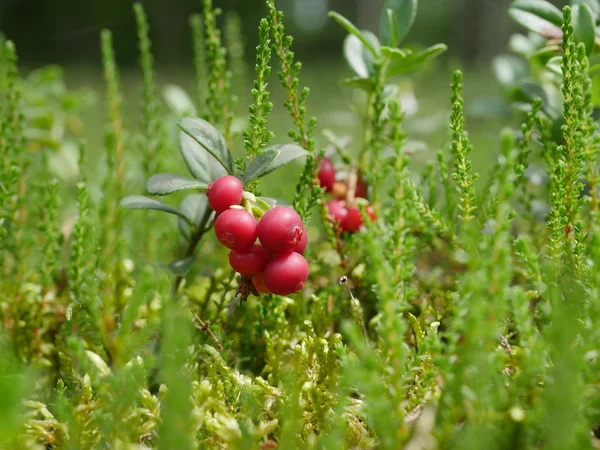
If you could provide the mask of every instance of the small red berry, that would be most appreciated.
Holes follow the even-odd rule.
[[[220,177],[213,182],[208,184],[208,188],[206,193],[210,207],[218,213],[220,213],[228,209],[233,205],[238,205],[242,202],[243,188],[242,182],[237,178],[230,175]]]
[[[252,282],[257,292],[261,293],[270,294],[272,293],[265,284],[264,273],[261,273],[256,275],[252,278]]]
[[[334,166],[331,160],[327,157],[323,157],[320,162],[319,170],[318,175],[320,186],[325,188],[327,193],[331,191],[336,180],[334,179],[336,178]]]
[[[346,216],[342,222],[342,229],[345,231],[354,232],[359,230],[363,224],[363,219],[360,210],[357,205],[353,205],[353,206],[349,208]],[[370,206],[366,206],[366,211],[372,221],[376,220],[375,219],[375,214],[373,208]]]
[[[348,212],[347,208],[345,206],[345,202],[341,200],[331,200],[326,204],[330,218],[333,223],[340,224],[343,222]]]
[[[231,267],[237,272],[244,276],[253,276],[263,272],[266,265],[269,261],[269,254],[263,247],[258,244],[254,244],[252,247],[241,250],[232,250],[229,255],[229,262]]]
[[[267,211],[258,223],[258,238],[265,249],[271,253],[276,254],[284,254],[295,250],[301,241],[305,230],[300,216],[291,208],[283,206],[278,206]]]
[[[300,254],[304,254],[305,251],[308,243],[308,237],[307,232],[305,227],[303,227],[303,232],[302,237],[295,250],[294,251]]]
[[[356,183],[355,190],[355,197],[360,198],[366,198],[367,196],[367,187],[363,180],[362,179],[358,179]]]
[[[251,247],[255,242],[257,235],[257,224],[256,220],[252,214],[245,210],[239,209],[228,209],[220,214],[215,221],[215,233],[219,241],[225,246],[233,250],[242,250]]]
[[[266,287],[275,294],[280,295],[287,295],[298,292],[302,290],[309,274],[309,267],[307,262],[303,256],[298,253],[292,252],[287,254],[275,256],[267,265],[264,272],[264,279]]]

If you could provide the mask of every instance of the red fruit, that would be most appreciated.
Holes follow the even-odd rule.
[[[323,157],[320,163],[318,175],[320,186],[325,188],[327,193],[331,191],[336,180],[335,170],[332,162],[328,157]]]
[[[294,251],[301,241],[305,230],[300,216],[291,208],[283,206],[278,206],[267,211],[258,223],[258,238],[267,251],[274,254],[283,254]]]
[[[300,254],[304,254],[305,251],[308,243],[308,237],[307,232],[305,227],[303,227],[303,232],[302,237],[295,250],[294,251]]]
[[[302,290],[309,274],[309,267],[307,262],[303,256],[298,253],[292,252],[287,254],[275,256],[267,265],[264,272],[264,279],[266,287],[275,294],[280,295],[288,295]]]
[[[354,232],[359,230],[363,224],[362,216],[360,210],[357,205],[353,205],[352,207],[348,209],[348,212],[346,216],[343,220],[341,225],[344,231]],[[366,211],[372,221],[376,220],[375,219],[375,214],[373,208],[370,206],[366,206]]]
[[[229,255],[229,262],[231,267],[237,272],[244,276],[254,276],[263,272],[266,265],[269,261],[269,253],[261,246],[255,243],[252,247],[241,250],[232,250]]]
[[[233,205],[238,205],[242,202],[243,188],[242,182],[237,178],[230,175],[220,177],[213,182],[208,184],[208,188],[206,193],[210,207],[218,213],[220,213],[228,209]]]
[[[219,241],[225,246],[233,250],[243,250],[252,246],[256,240],[257,234],[257,222],[253,215],[245,210],[239,209],[229,209],[220,213],[215,222],[215,233]]]
[[[262,273],[258,274],[252,278],[252,282],[257,291],[257,292],[261,293],[270,294],[272,293],[265,284],[264,275],[265,274]]]
[[[331,200],[326,204],[330,218],[333,223],[340,224],[343,222],[348,212],[347,208],[345,206],[345,202],[341,200]]]
[[[367,187],[365,183],[360,179],[358,179],[355,188],[355,197],[362,198],[366,198],[367,194]]]

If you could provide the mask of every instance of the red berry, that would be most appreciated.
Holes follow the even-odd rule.
[[[215,221],[215,233],[219,241],[225,246],[233,250],[242,250],[251,247],[255,242],[257,235],[257,224],[256,220],[252,214],[245,210],[239,209],[228,209],[220,214]]]
[[[244,276],[253,276],[263,272],[266,265],[269,261],[269,253],[261,246],[255,243],[252,247],[241,250],[232,250],[229,255],[229,262],[231,267],[237,272]]]
[[[237,178],[230,175],[220,177],[213,182],[208,184],[208,188],[206,193],[210,207],[218,213],[220,213],[228,209],[233,205],[238,205],[242,202],[243,188],[242,182]]]
[[[362,198],[366,198],[367,194],[367,187],[363,180],[362,179],[358,179],[356,184],[355,191],[355,197]]]
[[[323,157],[320,163],[318,175],[320,186],[325,188],[327,193],[331,191],[336,180],[335,170],[332,162],[328,157]]]
[[[308,243],[308,237],[307,232],[305,227],[303,227],[303,232],[302,237],[295,250],[294,251],[300,254],[304,254],[305,251]]]
[[[252,278],[252,282],[257,291],[257,292],[261,293],[270,294],[272,293],[265,284],[264,275],[265,274],[262,273],[258,274]]]
[[[301,241],[305,230],[300,216],[291,208],[283,206],[278,206],[267,211],[258,223],[258,238],[267,251],[274,254],[284,254],[295,250]]]
[[[340,224],[343,222],[348,212],[347,208],[345,206],[345,202],[341,200],[331,200],[326,204],[330,218],[333,223]]]
[[[275,294],[280,295],[287,295],[298,292],[303,289],[309,273],[309,267],[307,262],[303,256],[298,253],[292,252],[287,254],[275,256],[267,265],[264,272],[264,279],[266,287]]]
[[[362,216],[360,210],[357,205],[353,205],[353,206],[349,208],[346,216],[342,222],[342,229],[345,231],[354,232],[359,230],[363,224]],[[376,220],[375,219],[375,214],[373,208],[370,206],[366,206],[366,211],[372,221]]]

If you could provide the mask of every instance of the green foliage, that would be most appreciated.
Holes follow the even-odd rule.
[[[596,117],[595,48],[590,52],[589,20],[598,20],[598,2],[581,0],[560,12],[543,1],[514,1],[508,13],[533,32],[553,32],[541,42],[530,36],[525,72],[540,68],[540,85],[520,77],[513,57],[494,63],[523,122],[519,129],[503,128],[498,139],[498,156],[479,183],[471,161],[475,154],[465,128],[462,72],[453,73],[449,141],[424,165],[412,149],[398,77],[419,68],[446,48],[441,44],[428,49],[398,48],[414,20],[417,1],[387,1],[382,12],[381,40],[335,13],[330,14],[350,33],[342,49],[355,76],[344,83],[358,90],[355,110],[361,122],[362,138],[353,145],[326,129],[331,148],[321,150],[315,121],[308,113],[308,89],[300,86],[299,69],[281,11],[268,0],[268,18],[261,20],[248,123],[241,136],[236,135],[230,71],[243,78],[239,28],[230,17],[225,50],[210,1],[204,1],[203,18],[192,17],[200,117],[164,111],[159,104],[147,18],[139,4],[135,5],[140,53],[142,101],[137,115],[142,128],[130,138],[123,126],[124,103],[109,30],[101,33],[107,108],[105,151],[107,166],[99,202],[92,193],[98,180],[87,175],[87,144],[81,143],[77,179],[66,179],[53,172],[50,155],[41,152],[24,93],[37,92],[55,122],[62,113],[31,78],[20,78],[14,44],[6,43],[2,67],[6,68],[0,120],[0,331],[0,444],[1,448],[114,449],[423,448],[589,448],[598,447],[600,312],[600,236],[597,164],[599,139]],[[226,173],[239,177],[245,189],[241,206],[258,217],[280,200],[257,196],[258,180],[303,158],[307,159],[296,175],[293,203],[311,230],[307,254],[312,273],[303,292],[290,296],[261,295],[240,304],[236,278],[208,236],[215,219],[205,194],[208,184]],[[357,233],[342,233],[328,221],[323,190],[318,184],[318,164],[324,155],[338,154],[347,173],[347,200],[357,205],[366,225]],[[291,142],[274,144],[272,104],[268,85],[273,51],[285,97],[283,106],[292,118]],[[359,178],[369,185],[365,199],[356,196]],[[70,141],[72,133],[56,135],[59,150]],[[274,177],[264,179],[260,189],[270,192]],[[376,221],[368,220],[367,205],[375,209]],[[181,160],[169,153],[178,143]],[[549,214],[535,209],[549,201]],[[550,174],[546,182],[537,164]],[[185,163],[190,176],[179,175]]]

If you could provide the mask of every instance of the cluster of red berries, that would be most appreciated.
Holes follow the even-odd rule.
[[[337,180],[336,172],[332,161],[328,157],[323,157],[320,163],[318,175],[320,186],[325,188],[326,192],[331,194],[334,198],[326,203],[330,220],[339,227],[340,231],[351,232],[355,232],[359,230],[363,224],[363,219],[359,207],[354,201],[350,202],[348,198],[348,194],[349,188],[347,180]],[[367,195],[367,188],[363,180],[359,178],[356,182],[353,197],[365,199]],[[366,211],[371,220],[375,221],[375,214],[373,209],[370,205],[366,205]]]
[[[300,216],[291,208],[279,205],[267,211],[259,221],[249,212],[240,206],[243,198],[243,186],[240,180],[233,176],[227,175],[219,178],[208,185],[207,196],[210,207],[216,212],[217,216],[214,226],[216,235],[221,244],[230,249],[229,260],[230,266],[242,276],[242,281],[252,293],[273,293],[279,295],[288,295],[302,290],[309,274],[309,266],[303,255],[308,243],[307,232]],[[255,243],[258,237],[260,244]]]

